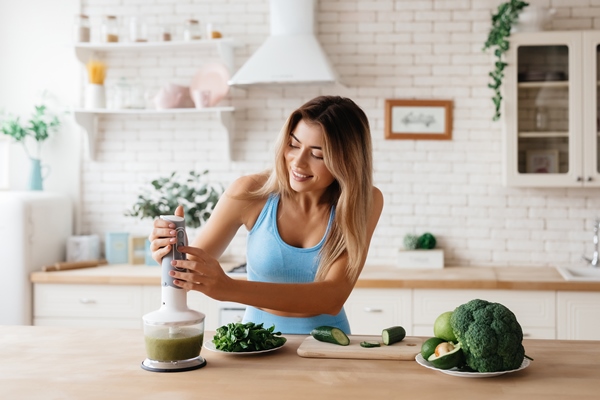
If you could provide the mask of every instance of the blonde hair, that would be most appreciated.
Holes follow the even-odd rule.
[[[368,120],[364,112],[350,99],[336,96],[321,96],[309,101],[293,112],[289,116],[280,133],[275,147],[275,164],[263,186],[254,192],[249,197],[263,197],[273,193],[280,194],[283,198],[294,195],[289,183],[289,173],[286,167],[284,152],[289,144],[291,135],[300,121],[320,126],[324,134],[323,152],[325,164],[335,179],[328,189],[323,200],[335,207],[335,217],[320,252],[319,267],[314,281],[323,281],[334,261],[344,254],[348,255],[347,277],[353,281],[358,278],[360,267],[367,252],[367,223],[372,201],[372,150],[370,130]]]

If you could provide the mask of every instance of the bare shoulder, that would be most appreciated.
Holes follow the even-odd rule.
[[[374,186],[373,185],[372,192],[373,202],[373,206],[377,208],[381,211],[383,207],[384,202],[384,198],[382,193],[380,189]]]
[[[235,180],[227,189],[224,196],[228,199],[225,201],[228,206],[229,212],[237,216],[240,222],[249,230],[252,228],[267,200],[267,196],[259,197],[250,194],[256,191],[263,186],[267,179],[267,175],[261,173],[243,176]]]
[[[246,175],[238,178],[226,189],[226,194],[232,198],[241,199],[245,197],[250,193],[255,191],[262,187],[266,181],[268,175],[261,173],[256,174]]]
[[[372,234],[378,222],[382,212],[384,203],[384,198],[382,193],[377,187],[373,186],[372,193],[372,200],[371,213],[369,217],[369,229]]]

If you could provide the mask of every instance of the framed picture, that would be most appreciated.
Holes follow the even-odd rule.
[[[387,99],[385,103],[385,139],[392,139],[429,140],[452,140],[452,114],[453,102],[449,100],[407,100]]]
[[[559,154],[558,150],[534,150],[526,152],[526,173],[559,173]]]
[[[146,243],[147,237],[137,236],[129,236],[129,264],[133,265],[140,264],[145,264],[146,260]]]

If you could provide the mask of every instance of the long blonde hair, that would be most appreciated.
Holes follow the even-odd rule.
[[[323,200],[335,207],[335,217],[324,244],[320,251],[320,259],[315,281],[324,280],[334,261],[345,253],[348,255],[347,276],[350,280],[357,280],[362,261],[367,251],[367,224],[372,202],[372,150],[370,130],[368,120],[364,112],[350,99],[336,96],[321,96],[309,101],[290,114],[281,131],[276,144],[275,153],[275,164],[263,186],[251,194],[252,197],[263,197],[273,193],[286,197],[292,196],[293,192],[289,183],[289,178],[284,155],[292,134],[300,120],[320,126],[324,134],[323,152],[325,165],[336,179],[327,190]]]

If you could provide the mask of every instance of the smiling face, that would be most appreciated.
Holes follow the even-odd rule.
[[[319,192],[324,192],[335,180],[332,174],[325,165],[323,147],[323,132],[321,126],[314,124],[307,124],[304,120],[300,120],[291,134],[289,138],[289,142],[284,154],[287,170],[289,174],[289,180],[291,188],[296,192],[303,193],[314,191]]]

